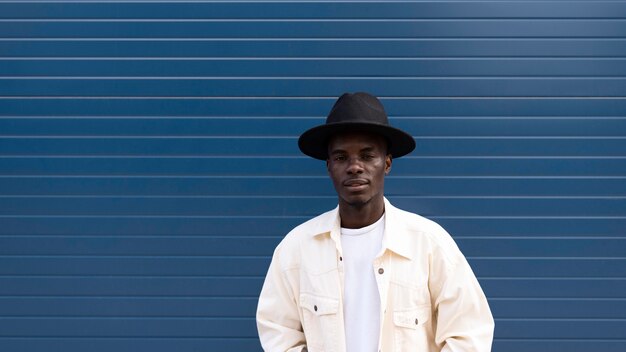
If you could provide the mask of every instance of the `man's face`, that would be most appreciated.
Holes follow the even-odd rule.
[[[367,204],[373,199],[378,197],[382,200],[384,188],[384,178],[391,168],[391,155],[387,154],[387,144],[384,138],[378,135],[362,132],[344,133],[333,136],[329,141],[328,148],[327,168],[341,203],[359,208]]]

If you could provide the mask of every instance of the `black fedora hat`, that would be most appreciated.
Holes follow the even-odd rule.
[[[298,144],[301,151],[311,157],[326,161],[328,154],[327,148],[330,137],[338,133],[359,131],[379,134],[386,138],[388,145],[388,151],[394,159],[403,156],[411,152],[415,147],[415,142],[411,135],[399,129],[392,127],[389,123],[388,118],[383,106],[377,98],[367,93],[359,92],[353,94],[345,93],[338,98],[327,117],[326,124],[314,127],[306,131],[299,137]]]

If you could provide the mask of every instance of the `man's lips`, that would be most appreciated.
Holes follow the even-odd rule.
[[[344,180],[343,185],[346,187],[358,187],[367,185],[369,183],[367,180],[361,179],[350,179],[345,181]]]

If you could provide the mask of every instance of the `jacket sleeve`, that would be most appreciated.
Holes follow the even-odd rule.
[[[259,337],[264,351],[273,352],[292,352],[306,351],[306,342],[301,323],[298,305],[288,281],[285,272],[281,267],[280,258],[280,246],[275,252],[263,285],[257,308],[256,319]]]
[[[469,264],[455,245],[454,249],[456,250],[451,261],[447,260],[439,261],[437,284],[430,288],[435,307],[437,318],[435,341],[437,345],[442,346],[441,352],[490,352],[495,324],[487,300]]]

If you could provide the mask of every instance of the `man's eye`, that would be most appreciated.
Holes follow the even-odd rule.
[[[338,155],[334,157],[334,160],[337,161],[342,161],[346,160],[346,157],[342,155]]]
[[[375,156],[370,154],[366,154],[362,156],[362,159],[365,160],[372,160],[374,157]]]

